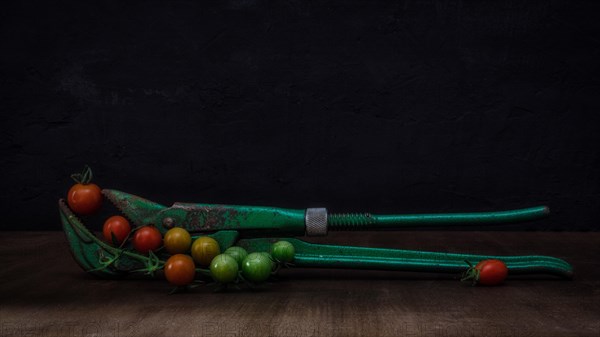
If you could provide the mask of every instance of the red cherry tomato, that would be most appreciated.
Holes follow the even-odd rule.
[[[67,199],[68,206],[77,214],[86,215],[92,214],[99,210],[102,204],[102,198],[101,189],[94,183],[86,184],[77,183],[69,189]]]
[[[479,275],[477,283],[483,285],[498,285],[502,283],[506,278],[508,274],[508,269],[505,263],[499,260],[493,259],[488,259],[479,262],[474,268],[479,271]]]
[[[170,257],[166,262],[164,268],[165,278],[172,284],[178,286],[183,286],[189,284],[194,280],[195,274],[195,265],[193,260],[191,256],[183,254],[177,254]]]
[[[133,237],[133,247],[138,251],[142,253],[147,253],[156,250],[161,247],[162,243],[162,238],[161,234],[156,227],[152,226],[145,226],[136,230],[136,231]]]
[[[125,240],[131,231],[131,227],[128,220],[121,216],[117,215],[111,217],[106,220],[103,226],[103,234],[105,241],[112,244],[113,240],[112,235],[114,235],[116,240],[119,245]]]
[[[77,214],[86,215],[92,214],[99,210],[102,204],[102,198],[101,189],[95,184],[91,183],[92,178],[93,176],[90,167],[86,165],[81,173],[71,175],[72,179],[77,183],[68,190],[67,201],[69,208]]]

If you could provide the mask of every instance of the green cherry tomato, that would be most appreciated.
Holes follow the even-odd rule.
[[[273,244],[271,248],[271,253],[273,258],[281,262],[289,263],[294,260],[295,250],[294,246],[290,242],[286,241],[278,241]]]
[[[238,272],[239,270],[237,261],[231,256],[227,254],[220,254],[215,257],[212,261],[210,265],[210,271],[212,276],[215,281],[223,283],[229,283],[234,281],[238,276]]]
[[[264,253],[258,253],[250,253],[244,260],[242,264],[242,273],[245,278],[250,281],[255,282],[262,282],[268,279],[271,274],[272,268],[272,263],[273,263],[268,254]]]
[[[191,237],[188,231],[179,227],[175,227],[168,230],[164,236],[163,240],[163,244],[166,250],[171,254],[185,253],[189,250],[192,243]]]
[[[259,254],[261,254],[265,256],[270,262],[271,260],[271,269],[274,270],[277,266],[277,265],[273,258],[271,254],[267,252],[259,252]]]
[[[225,250],[224,254],[226,254],[231,256],[235,259],[238,264],[238,265],[241,269],[243,260],[247,257],[248,253],[247,252],[244,248],[237,246],[233,246]]]

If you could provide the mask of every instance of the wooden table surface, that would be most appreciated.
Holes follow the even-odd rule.
[[[162,280],[100,280],[85,274],[72,258],[62,232],[0,232],[0,336],[310,336],[600,336],[600,233],[502,232],[427,232],[386,232],[334,233],[327,237],[309,241],[411,249],[496,254],[543,254],[564,258],[575,266],[575,279],[567,281],[548,276],[513,277],[502,287],[471,287],[457,281],[458,275],[322,269],[284,269],[278,279],[260,289],[214,293],[206,287],[194,289],[191,293],[167,295],[171,287]]]

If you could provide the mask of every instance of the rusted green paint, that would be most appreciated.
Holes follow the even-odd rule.
[[[192,233],[209,233],[224,230],[236,230],[255,231],[269,233],[277,233],[277,235],[304,235],[304,211],[258,206],[246,206],[188,203],[175,203],[170,208],[125,192],[104,189],[103,194],[110,200],[137,226],[154,224],[164,234],[169,228],[162,225],[165,218],[171,218],[174,226],[182,227]]]

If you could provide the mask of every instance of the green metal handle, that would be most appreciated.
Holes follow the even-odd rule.
[[[293,244],[296,252],[294,263],[295,267],[316,268],[339,268],[385,270],[408,271],[443,273],[459,273],[469,268],[465,260],[475,264],[484,259],[498,259],[505,262],[511,274],[550,274],[565,278],[572,278],[572,266],[564,260],[548,256],[531,255],[525,256],[504,256],[433,252],[409,250],[329,245],[308,243],[294,238],[267,239],[266,238],[238,240],[238,244],[249,251],[267,251],[272,243],[278,240],[287,240]]]
[[[548,208],[544,206],[506,211],[470,213],[392,215],[373,215],[369,213],[327,214],[326,208],[310,208],[306,210],[258,206],[227,205],[196,203],[176,203],[168,207],[125,192],[105,188],[102,193],[137,226],[146,225],[157,225],[159,230],[164,233],[173,226],[180,226],[193,233],[212,233],[223,230],[238,230],[250,236],[298,236],[306,234],[311,235],[324,235],[328,230],[369,230],[383,228],[399,229],[413,227],[461,225],[478,225],[512,223],[536,219],[550,214]]]
[[[330,214],[328,218],[328,229],[333,231],[378,229],[385,228],[395,229],[415,227],[462,225],[506,224],[533,220],[547,216],[549,213],[549,208],[545,206],[538,206],[529,208],[505,211],[466,213],[430,214],[388,215],[375,215],[367,213]]]

